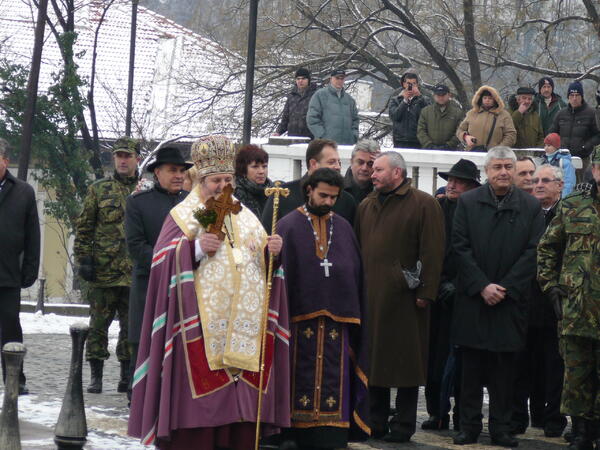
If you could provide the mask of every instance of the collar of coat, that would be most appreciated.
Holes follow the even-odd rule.
[[[412,182],[411,178],[405,178],[401,185],[388,195],[406,196],[404,195],[408,194],[412,187]],[[380,191],[374,190],[368,194],[367,198],[371,198],[377,200],[378,195]]]
[[[493,191],[489,183],[487,182],[480,187],[475,189],[480,189],[483,194],[478,196],[477,200],[481,203],[487,204],[498,210],[512,210],[516,212],[520,211],[520,204],[519,199],[521,194],[531,195],[521,190],[514,185],[512,185],[509,191],[503,199],[499,203],[493,192]]]

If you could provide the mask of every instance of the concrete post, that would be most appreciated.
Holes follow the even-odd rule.
[[[26,351],[25,347],[22,343],[14,342],[10,342],[5,344],[2,350],[6,366],[6,377],[5,388],[2,412],[0,416],[0,449],[7,450],[21,450],[18,416],[18,403],[19,381],[20,372]]]

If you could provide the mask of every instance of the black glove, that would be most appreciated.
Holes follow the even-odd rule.
[[[84,256],[86,257],[82,257],[80,261],[79,274],[84,281],[93,282],[95,279],[95,269],[94,264],[93,257],[89,256]]]
[[[451,308],[455,294],[456,290],[454,284],[448,281],[445,281],[440,284],[438,292],[438,301],[440,301],[443,306],[447,308]]]
[[[552,287],[548,293],[548,297],[550,300],[557,320],[562,320],[563,316],[562,311],[562,297],[566,297],[566,293],[559,287]]]

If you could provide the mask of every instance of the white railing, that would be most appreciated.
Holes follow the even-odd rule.
[[[459,159],[464,158],[472,161],[480,168],[482,181],[486,180],[483,166],[486,154],[479,152],[449,151],[414,149],[393,149],[389,148],[382,151],[395,150],[402,154],[407,164],[408,176],[413,179],[413,184],[422,190],[431,194],[447,183],[436,173],[449,170]],[[274,180],[290,181],[299,177],[306,172],[305,156],[307,144],[278,145],[263,144],[263,149],[269,153],[269,179]],[[342,162],[342,175],[349,166],[353,146],[337,146]],[[514,150],[519,154],[525,154],[537,159],[542,157],[544,150],[536,148],[534,149],[520,149]],[[582,168],[581,159],[573,156],[572,161],[574,168]]]

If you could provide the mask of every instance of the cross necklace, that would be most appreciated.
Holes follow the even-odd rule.
[[[331,246],[333,233],[333,214],[331,211],[329,214],[330,221],[330,225],[329,238],[327,244],[327,248],[325,251],[324,256],[320,265],[324,270],[324,274],[326,278],[330,276],[329,268],[334,265],[329,261],[327,257],[329,250]],[[310,215],[305,205],[303,205],[303,209],[314,236],[316,244],[321,251],[324,251],[323,247],[320,244],[319,236],[316,231],[310,218]]]

